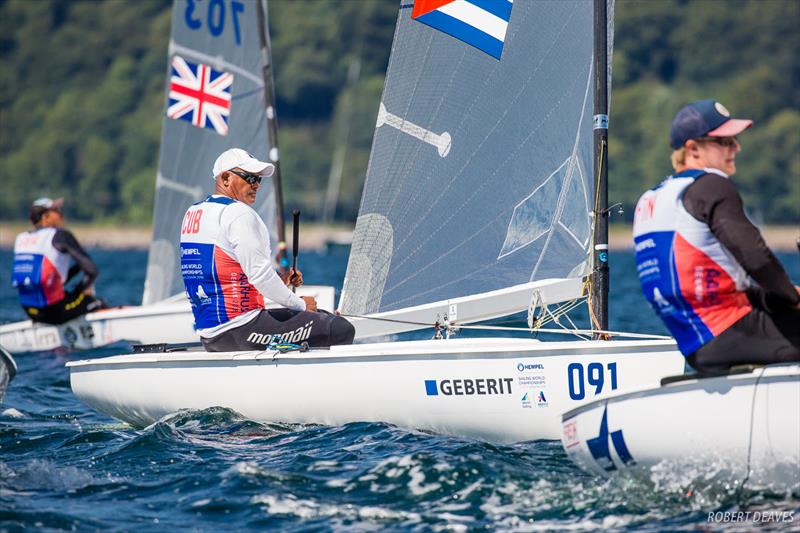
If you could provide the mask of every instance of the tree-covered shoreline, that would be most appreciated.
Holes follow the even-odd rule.
[[[1,0],[0,11],[0,175],[12,193],[0,196],[0,220],[24,220],[32,198],[46,194],[66,196],[71,219],[98,223],[147,224],[151,219],[164,93],[171,6],[170,0]],[[671,116],[685,101],[713,96],[738,115],[755,119],[756,127],[743,134],[737,181],[754,218],[765,222],[791,224],[800,220],[800,58],[800,2],[793,0],[617,0],[610,136],[610,201],[623,203],[629,220],[640,191],[653,186],[670,171],[667,138]],[[345,142],[338,139],[343,120],[350,124],[337,219],[353,222],[357,211],[397,12],[398,0],[269,0],[269,10],[287,207],[300,207],[310,219],[320,211],[335,148]],[[356,62],[361,66],[358,80],[347,83],[348,71]]]

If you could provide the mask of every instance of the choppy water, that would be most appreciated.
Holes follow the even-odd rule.
[[[403,430],[384,424],[356,423],[338,427],[267,425],[244,420],[234,412],[219,408],[178,414],[138,431],[88,409],[71,394],[65,360],[112,353],[108,350],[70,354],[43,353],[18,356],[19,374],[0,409],[0,531],[37,530],[204,531],[272,529],[286,531],[347,530],[522,530],[708,530],[752,528],[781,529],[800,527],[800,495],[761,493],[708,482],[710,472],[657,469],[644,479],[620,476],[606,481],[581,472],[567,458],[558,442],[539,441],[506,446]],[[665,332],[640,295],[630,254],[612,254],[612,328],[661,333]],[[97,291],[114,304],[136,304],[140,297],[147,254],[138,251],[116,252],[97,250],[92,252],[102,271]],[[307,254],[301,262],[307,282],[340,285],[346,263],[346,254],[326,256]],[[0,322],[23,318],[8,284],[11,253],[0,250]],[[724,520],[726,513],[759,513],[761,523],[708,522],[709,512]],[[795,254],[780,256],[795,281],[800,280],[800,262]],[[763,522],[781,512],[793,514],[792,523]]]

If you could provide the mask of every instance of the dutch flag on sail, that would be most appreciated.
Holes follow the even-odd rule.
[[[412,18],[455,37],[473,46],[498,59],[501,57],[512,7],[514,0],[415,0],[412,12]]]

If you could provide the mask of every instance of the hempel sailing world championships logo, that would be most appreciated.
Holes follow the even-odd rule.
[[[500,60],[502,54],[513,4],[512,0],[415,0],[412,12],[413,19],[454,37]]]

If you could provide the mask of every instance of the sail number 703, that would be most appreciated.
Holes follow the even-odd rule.
[[[567,367],[569,396],[573,400],[581,400],[585,398],[587,389],[594,387],[594,395],[600,394],[606,384],[606,376],[607,374],[610,382],[610,390],[617,390],[617,366],[615,362],[607,363],[605,367],[600,363],[590,363],[585,365],[581,363],[572,363]]]
[[[211,34],[215,37],[221,35],[224,29],[226,20],[226,2],[223,0],[209,0],[205,16],[206,27]],[[187,26],[192,30],[199,30],[203,25],[202,14],[201,3],[196,0],[187,0],[186,9],[184,13],[184,20]],[[244,3],[234,0],[230,0],[230,18],[233,23],[236,45],[241,45],[241,35],[239,23],[239,14],[244,12],[245,8]]]

